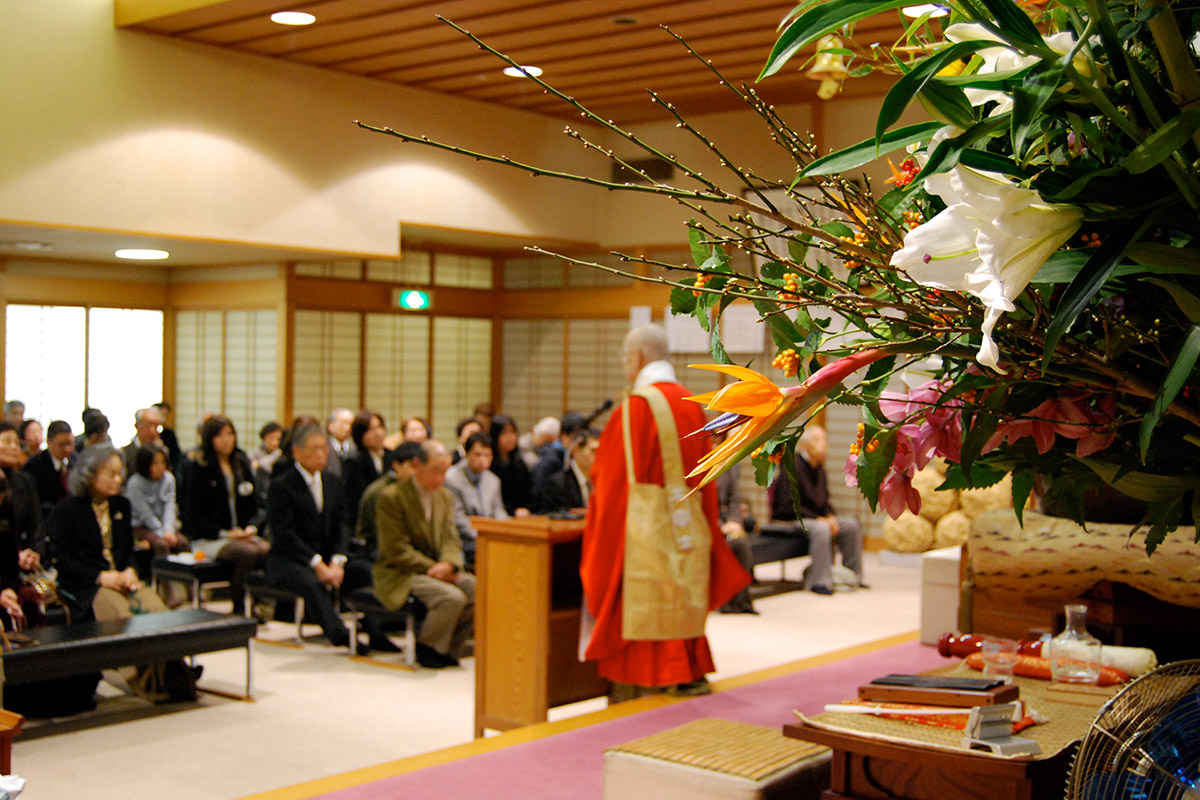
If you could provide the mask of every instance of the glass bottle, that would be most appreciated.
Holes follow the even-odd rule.
[[[1086,604],[1070,604],[1065,606],[1066,628],[1049,642],[1048,655],[1053,681],[1063,683],[1096,684],[1099,678],[1102,661],[1102,647],[1100,641],[1086,630]]]

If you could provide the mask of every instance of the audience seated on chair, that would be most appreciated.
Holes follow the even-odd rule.
[[[575,434],[584,427],[585,417],[578,412],[571,411],[565,414],[562,419],[558,438],[541,449],[542,455],[531,474],[532,511],[536,513],[546,513],[561,510],[548,501],[545,495],[550,477],[558,474],[569,467],[569,460],[578,442]]]
[[[355,443],[350,437],[352,424],[354,419],[354,412],[346,408],[340,408],[333,411],[329,416],[326,422],[326,430],[330,455],[326,469],[336,475],[341,476],[344,463],[353,455],[356,449]]]
[[[376,518],[376,510],[379,496],[383,490],[397,482],[410,478],[415,473],[421,446],[418,442],[402,442],[391,454],[392,460],[385,474],[368,486],[361,497],[355,531],[350,544],[351,556],[364,558],[373,565],[378,559],[378,536]]]
[[[535,424],[530,432],[520,436],[518,442],[518,448],[522,457],[530,471],[532,480],[532,474],[541,459],[547,455],[559,438],[560,432],[560,421],[557,417],[548,416],[542,418]]]
[[[189,543],[182,533],[177,508],[175,479],[169,470],[169,457],[166,448],[154,444],[138,448],[124,492],[132,507],[132,524],[135,537],[147,543],[157,557],[190,550]]]
[[[465,446],[466,456],[447,471],[445,485],[455,499],[455,522],[463,546],[465,567],[473,569],[477,534],[471,524],[470,517],[477,516],[504,519],[510,518],[503,504],[500,479],[489,469],[493,459],[492,439],[480,430],[467,438]]]
[[[121,495],[123,460],[121,453],[110,445],[98,444],[83,449],[70,476],[70,496],[55,508],[47,523],[51,549],[58,572],[59,587],[70,608],[72,621],[109,620],[128,617],[136,613],[158,612],[166,610],[160,597],[142,582],[131,563],[134,546],[129,500]],[[171,661],[125,669],[123,676],[135,692],[154,702],[195,699],[195,673],[180,660]]]
[[[741,501],[738,486],[741,464],[737,462],[716,479],[721,531],[725,536],[728,545],[744,569],[753,574],[754,564],[747,535],[754,533],[756,522],[750,513],[748,505]],[[718,609],[722,613],[734,613],[757,614],[753,606],[749,585]],[[725,432],[712,436],[714,449],[725,439]]]
[[[467,417],[460,420],[456,425],[457,446],[451,455],[452,461],[452,465],[457,463],[466,455],[466,440],[474,434],[485,430],[479,420],[475,417]]]
[[[237,446],[237,434],[232,421],[225,416],[211,416],[201,426],[201,445],[185,459],[181,508],[182,531],[194,550],[233,565],[231,588],[234,613],[242,614],[246,571],[263,567],[270,544],[258,534],[266,513],[259,506],[248,457]]]
[[[27,458],[37,454],[43,449],[44,433],[42,425],[37,419],[25,419],[18,428],[18,433],[21,443],[21,447]]]
[[[350,429],[354,450],[343,462],[342,476],[345,493],[344,523],[350,531],[354,531],[357,520],[360,500],[367,486],[386,473],[391,456],[383,445],[388,433],[382,415],[364,408],[355,416]]]
[[[41,505],[43,517],[47,516],[54,507],[68,496],[67,478],[71,464],[75,458],[74,439],[69,423],[62,420],[56,420],[51,422],[47,429],[47,448],[27,461],[22,470],[34,479]]]
[[[591,490],[590,474],[599,444],[599,436],[597,432],[584,428],[576,431],[572,436],[573,445],[566,455],[563,468],[547,474],[542,482],[536,501],[540,513],[557,513],[586,508]]]
[[[16,467],[20,459],[20,446],[16,431],[8,420],[0,420],[0,519],[7,524],[8,532],[0,531],[0,568],[3,572],[3,586],[12,589],[25,609],[24,615],[35,624],[43,617],[39,606],[42,601],[39,590],[23,581],[25,573],[39,573],[42,569],[46,549],[40,504],[34,480]]]
[[[418,635],[417,658],[422,667],[438,668],[457,665],[473,635],[473,611],[476,579],[464,570],[462,546],[454,521],[454,499],[450,491],[443,486],[451,457],[440,441],[428,440],[422,444],[417,468],[412,477],[394,484],[381,492],[376,507],[376,521],[379,539],[379,559],[374,566],[375,592],[388,609],[396,610],[403,607],[411,593],[427,607],[428,613]]]
[[[371,584],[371,567],[365,560],[348,558],[348,539],[342,520],[344,493],[340,479],[326,469],[330,456],[327,436],[316,425],[304,425],[293,433],[291,447],[294,466],[272,479],[268,499],[268,517],[274,545],[267,557],[267,574],[273,584],[302,596],[307,609],[315,618],[330,643],[335,646],[353,646],[361,655],[369,648],[350,642],[350,634],[340,617],[334,593],[347,592]],[[377,650],[392,651],[397,650],[368,616],[366,626],[371,636],[370,646]]]
[[[780,469],[770,489],[772,518],[777,521],[797,521],[797,504],[802,515],[796,533],[808,536],[811,565],[811,591],[828,596],[833,593],[833,547],[841,551],[843,565],[857,576],[861,586],[863,534],[858,522],[852,517],[838,515],[831,504],[825,468],[828,445],[825,430],[813,424],[805,428],[796,449],[796,467],[798,494],[794,501],[786,472]]]
[[[494,447],[492,463],[490,469],[500,479],[502,500],[506,511],[511,516],[528,516],[531,503],[531,473],[519,449],[519,432],[515,421],[509,416],[501,414],[493,417],[490,434]]]
[[[161,414],[154,406],[135,411],[135,436],[122,450],[125,462],[127,474],[132,475],[135,470],[138,450],[143,447],[158,445],[162,445],[160,434],[163,421]]]

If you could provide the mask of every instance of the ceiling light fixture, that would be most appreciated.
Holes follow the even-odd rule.
[[[289,11],[271,13],[270,20],[278,24],[293,26],[303,26],[313,24],[316,19],[314,15],[305,12]]]
[[[630,26],[637,25],[639,21],[637,17],[630,15],[619,15],[611,18],[610,23],[616,26]]]
[[[511,66],[504,69],[503,74],[510,77],[537,77],[543,74],[543,69],[537,66],[525,65],[518,67]]]
[[[950,11],[947,7],[930,3],[916,5],[903,7],[901,13],[905,16],[911,18],[919,18],[927,15],[930,19],[948,16]]]
[[[36,253],[53,251],[54,247],[51,243],[36,241],[17,240],[15,241],[6,241],[0,242],[0,248],[18,250],[16,251]]]
[[[115,257],[132,260],[163,260],[169,257],[168,251],[155,249],[119,249],[114,252]]]

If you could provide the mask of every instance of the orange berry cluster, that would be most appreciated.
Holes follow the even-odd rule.
[[[862,422],[857,425],[857,437],[855,442],[850,445],[849,454],[853,456],[857,456],[861,453],[863,446],[863,442],[865,434],[865,426]]]
[[[801,282],[800,276],[795,273],[786,273],[783,277],[784,286],[783,290],[779,292],[780,299],[786,302],[799,302],[800,298],[799,293]]]
[[[910,231],[911,230],[919,226],[924,220],[920,212],[911,210],[903,212],[903,221]]]
[[[1081,235],[1081,239],[1085,247],[1093,248],[1101,246],[1101,240],[1099,234],[1095,232]]]
[[[797,373],[799,362],[799,357],[797,353],[794,349],[790,348],[782,351],[773,359],[772,366],[781,371],[788,377],[794,377]]]
[[[856,232],[853,237],[839,237],[844,241],[860,246],[866,245],[868,238],[863,232]],[[862,266],[862,261],[847,259],[844,263],[847,269],[852,270]]]
[[[697,276],[693,284],[698,289],[691,292],[695,297],[700,297],[702,293],[699,289],[704,287],[712,280],[712,275],[702,274]]]

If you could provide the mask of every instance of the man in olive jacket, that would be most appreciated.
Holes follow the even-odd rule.
[[[436,668],[458,665],[457,658],[473,635],[474,576],[464,572],[462,543],[455,525],[453,496],[443,485],[452,458],[441,442],[426,440],[417,458],[418,465],[412,477],[389,486],[380,493],[376,507],[376,523],[379,545],[379,557],[373,572],[376,593],[386,606],[394,610],[403,606],[411,593],[428,609],[418,636],[417,658],[422,666]]]

